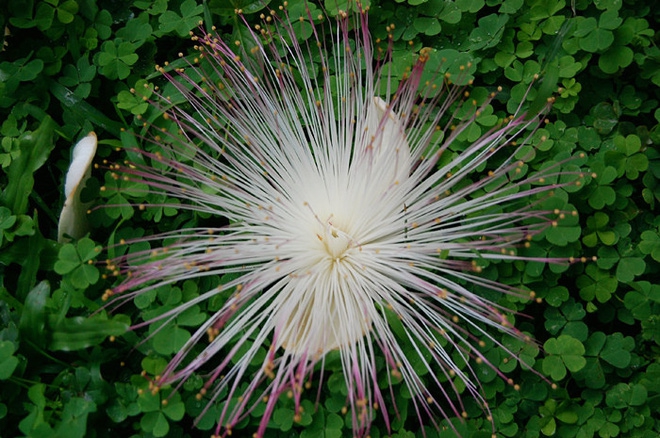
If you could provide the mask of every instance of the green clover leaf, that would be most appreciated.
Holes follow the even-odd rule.
[[[138,61],[139,57],[135,52],[135,44],[118,38],[113,41],[105,41],[101,47],[101,51],[95,59],[100,67],[100,73],[110,79],[124,79],[128,77],[131,70],[130,66],[134,65]]]
[[[54,268],[57,273],[61,275],[66,275],[71,282],[72,286],[79,289],[85,289],[91,284],[95,284],[98,280],[100,275],[97,267],[93,265],[93,259],[101,252],[101,247],[96,245],[90,238],[83,238],[74,244],[72,243],[65,244],[60,250],[58,255],[58,259],[55,263]]]
[[[166,34],[175,31],[179,36],[183,37],[188,36],[191,30],[198,26],[204,9],[202,5],[197,5],[196,0],[187,0],[182,3],[180,9],[181,15],[180,15],[173,11],[167,11],[159,17],[159,34]]]
[[[557,338],[552,338],[545,342],[544,349],[549,356],[544,359],[542,367],[545,374],[549,375],[555,380],[562,380],[566,375],[568,370],[572,372],[579,372],[586,364],[586,360],[584,357],[585,349],[583,343],[569,335],[562,335]]]
[[[13,342],[12,341],[0,341],[0,380],[5,380],[9,379],[19,363],[19,360],[14,354],[16,350]]]

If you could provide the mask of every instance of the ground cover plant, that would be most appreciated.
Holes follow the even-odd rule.
[[[194,307],[177,317],[176,323],[140,343],[150,331],[126,332],[126,328],[174,307],[215,286],[210,278],[182,282],[144,294],[112,313],[101,310],[103,294],[117,283],[102,261],[123,255],[123,241],[189,226],[210,226],[211,217],[181,209],[177,200],[147,196],[139,183],[113,178],[111,164],[139,158],[127,148],[139,145],[146,124],[163,123],[159,110],[146,102],[167,87],[153,65],[183,66],[194,54],[188,32],[197,30],[200,20],[214,24],[228,41],[249,41],[236,9],[253,25],[282,4],[274,1],[33,1],[9,0],[0,5],[0,19],[6,32],[0,59],[0,132],[2,139],[0,186],[0,321],[0,427],[4,436],[210,436],[222,408],[216,404],[192,426],[207,404],[198,397],[203,381],[199,375],[188,379],[176,393],[151,393],[149,384],[220,302]],[[660,431],[659,307],[660,220],[656,212],[660,200],[658,139],[660,70],[656,30],[660,13],[642,1],[406,1],[371,1],[369,27],[374,40],[393,34],[392,73],[399,80],[423,47],[441,52],[448,65],[472,80],[470,95],[484,103],[492,88],[503,87],[464,134],[464,143],[473,141],[520,105],[535,106],[535,97],[553,94],[556,98],[545,125],[534,134],[538,142],[524,172],[573,155],[586,154],[580,166],[589,172],[582,188],[559,191],[551,208],[575,209],[579,215],[547,230],[526,249],[528,256],[586,257],[586,263],[555,265],[520,261],[484,264],[481,274],[487,279],[534,290],[538,302],[504,295],[487,298],[529,317],[516,316],[516,326],[536,339],[539,345],[515,342],[496,330],[490,334],[533,366],[537,373],[522,369],[490,341],[484,356],[519,386],[510,386],[486,365],[475,367],[498,436],[656,437]],[[275,408],[265,436],[353,436],[351,416],[345,414],[346,398],[341,363],[329,361],[323,381],[300,402],[305,410],[296,413],[294,402],[281,401]],[[57,221],[64,196],[62,188],[72,144],[93,129],[100,139],[95,169],[81,196],[92,205],[111,205],[92,210],[90,235],[69,243],[57,243]],[[491,436],[491,422],[478,406],[466,402],[466,419],[439,420],[440,432],[429,426],[425,436]],[[405,385],[394,383],[392,401],[398,410],[390,425],[392,436],[421,436],[412,398]],[[234,426],[236,434],[256,432],[262,412],[256,411]],[[307,6],[334,16],[342,6],[330,0]],[[369,433],[374,437],[389,435],[385,423],[377,417]],[[301,26],[301,42],[311,37],[308,28]],[[288,8],[303,7],[303,1],[288,1]],[[319,60],[311,58],[309,69],[319,69]],[[160,203],[160,208],[138,208],[146,204]]]

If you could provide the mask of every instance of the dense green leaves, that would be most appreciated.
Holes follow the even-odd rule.
[[[121,335],[129,328],[129,319],[123,315],[118,315],[110,320],[103,312],[90,317],[79,316],[67,318],[63,318],[61,314],[53,313],[51,308],[49,308],[50,288],[47,282],[41,282],[28,294],[23,307],[19,325],[22,337],[39,348],[47,348],[51,350],[63,350],[67,351],[76,350],[99,344],[107,338]]]
[[[27,204],[34,185],[34,174],[46,161],[54,146],[54,137],[55,123],[50,117],[46,117],[34,132],[25,132],[18,138],[20,151],[7,167],[7,183],[0,195],[0,204],[8,208],[15,215],[27,213]]]
[[[100,260],[125,253],[122,241],[209,220],[178,209],[178,201],[152,197],[142,184],[114,179],[103,167],[136,155],[115,148],[137,145],[145,123],[172,130],[150,103],[157,92],[177,96],[154,73],[154,63],[184,66],[177,53],[194,54],[188,32],[216,25],[221,37],[246,42],[250,34],[240,32],[242,20],[261,25],[260,14],[279,9],[281,0],[128,0],[120,4],[82,0],[5,0],[0,6],[0,22],[6,29],[0,71],[0,426],[3,436],[103,436],[109,428],[121,436],[194,436],[188,427],[199,414],[198,428],[210,434],[221,411],[224,394],[205,411],[209,398],[197,399],[204,377],[194,376],[175,391],[169,388],[152,395],[148,381],[163,372],[168,361],[227,298],[219,294],[207,305],[196,305],[167,325],[127,333],[128,325],[152,318],[217,286],[217,278],[161,287],[136,297],[112,316],[103,311],[102,292],[113,285],[114,275]],[[393,53],[387,64],[396,85],[422,46],[431,49],[425,80],[444,86],[444,73],[479,99],[501,86],[502,90],[460,140],[468,143],[511,112],[555,99],[546,124],[521,153],[527,175],[555,163],[570,172],[573,184],[538,202],[540,209],[565,211],[555,225],[516,252],[523,255],[573,258],[574,263],[559,265],[540,263],[491,264],[482,273],[489,279],[535,290],[542,304],[494,295],[496,304],[534,318],[516,316],[516,325],[544,344],[517,344],[495,330],[490,334],[544,377],[557,383],[556,390],[490,343],[484,354],[521,387],[517,392],[483,364],[467,364],[477,372],[499,436],[616,437],[656,437],[660,432],[658,420],[660,320],[660,221],[656,212],[660,197],[660,92],[660,51],[657,46],[658,13],[649,2],[612,0],[372,0],[370,4],[370,33],[384,41],[391,32]],[[344,414],[346,386],[339,359],[330,354],[322,380],[313,380],[302,402],[306,412],[300,422],[294,421],[292,403],[283,394],[266,436],[352,436],[350,414]],[[55,242],[55,229],[62,200],[61,187],[73,140],[94,129],[100,137],[98,164],[83,194],[86,200],[112,206],[91,211],[91,235],[63,246]],[[379,411],[371,436],[411,436],[419,429],[409,389],[386,371],[381,357],[376,359],[381,389],[396,384],[386,396],[391,422],[389,431]],[[426,427],[426,436],[491,436],[491,426],[478,407],[465,400],[468,419],[440,422],[441,433]],[[302,0],[287,1],[301,43],[313,35]],[[335,20],[318,20],[319,13],[356,9],[355,2],[326,0],[310,3],[316,27]],[[235,433],[250,435],[264,407],[258,402],[253,413],[242,421]],[[412,342],[404,345],[409,360],[429,379]],[[145,211],[134,207],[149,201],[161,207]],[[318,59],[307,59],[310,70],[319,71]]]

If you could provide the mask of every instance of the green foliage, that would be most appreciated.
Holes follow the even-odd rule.
[[[10,341],[0,341],[0,380],[6,380],[10,378],[19,363],[19,359],[14,355],[15,351],[15,345]]]
[[[6,207],[15,214],[23,214],[27,212],[28,200],[34,185],[34,174],[46,161],[54,146],[53,139],[55,124],[52,119],[46,118],[34,132],[23,132],[18,139],[18,153],[6,168],[7,182],[0,196],[0,203]]]
[[[565,378],[567,371],[576,372],[581,370],[586,364],[586,360],[584,357],[585,349],[582,343],[578,340],[568,335],[562,335],[557,338],[550,338],[544,345],[544,349],[548,355],[543,360],[543,371],[554,380],[561,380]]]
[[[135,51],[135,47],[131,42],[118,40],[104,42],[101,47],[101,51],[95,60],[98,64],[100,68],[100,73],[110,79],[125,79],[129,76],[132,65],[136,63],[139,58]]]
[[[159,18],[159,30],[158,34],[166,34],[175,31],[179,36],[184,37],[188,36],[189,32],[198,25],[201,20],[201,15],[204,9],[202,5],[198,5],[194,0],[186,0],[181,5],[180,10],[180,14],[170,10],[164,12]]]
[[[516,325],[544,344],[514,344],[505,336],[492,332],[510,351],[521,355],[526,366],[521,366],[493,345],[483,353],[520,386],[517,392],[487,367],[474,364],[499,435],[507,437],[657,437],[660,433],[660,221],[656,210],[660,199],[660,50],[657,45],[658,8],[642,0],[371,0],[369,17],[371,35],[384,41],[392,33],[392,59],[387,61],[396,86],[421,47],[430,48],[426,79],[433,82],[447,73],[455,83],[468,84],[472,97],[482,99],[499,85],[503,89],[456,144],[459,149],[519,107],[532,108],[554,97],[547,124],[533,137],[537,147],[520,151],[528,174],[583,152],[586,157],[561,167],[575,172],[575,184],[540,202],[542,209],[572,211],[518,253],[577,259],[574,264],[504,263],[483,267],[488,279],[533,288],[543,305],[504,296],[488,296],[498,305],[534,316],[532,321],[518,316]],[[110,172],[95,170],[83,193],[84,200],[111,206],[90,211],[93,227],[88,237],[63,245],[56,242],[57,217],[63,201],[62,182],[74,140],[94,129],[99,137],[98,163],[140,158],[115,148],[134,146],[146,120],[164,129],[173,129],[149,103],[156,90],[176,96],[154,72],[154,61],[184,66],[177,53],[193,54],[188,32],[217,25],[219,34],[230,41],[247,41],[235,11],[240,8],[249,24],[262,23],[258,16],[282,5],[281,0],[128,0],[121,2],[82,0],[7,0],[0,3],[0,24],[6,29],[0,69],[0,428],[3,436],[198,436],[189,426],[198,415],[198,428],[209,435],[223,407],[224,393],[204,411],[210,398],[197,399],[203,376],[195,376],[178,388],[152,393],[148,382],[163,371],[169,359],[227,297],[221,294],[207,304],[195,305],[166,326],[155,325],[136,334],[126,331],[130,324],[153,318],[229,280],[209,278],[160,287],[135,298],[112,317],[104,311],[103,293],[114,281],[112,268],[105,270],[100,260],[119,256],[127,250],[122,240],[204,223],[207,218],[177,209],[178,201],[157,198],[138,183],[114,178]],[[282,395],[266,436],[339,437],[352,435],[350,415],[344,414],[346,391],[340,359],[331,353],[326,360],[323,380],[315,380],[303,398],[304,414],[296,423],[291,400]],[[389,429],[378,415],[370,436],[419,436],[415,408],[407,389],[379,363],[381,388],[395,384],[386,402],[398,408]],[[467,420],[441,420],[441,433],[427,426],[425,436],[491,436],[491,427],[479,409],[466,399]],[[314,15],[356,7],[348,1],[323,0],[310,3]],[[234,432],[251,435],[264,408],[260,403]],[[306,11],[303,0],[288,0],[293,21]],[[412,362],[429,378],[410,342],[405,348]],[[309,23],[297,24],[301,42],[312,35]],[[145,211],[133,207],[152,202],[162,206]],[[310,69],[319,69],[318,60],[308,60]],[[148,242],[131,250],[150,250]]]
[[[84,238],[74,244],[69,243],[62,246],[59,253],[58,259],[54,266],[55,272],[66,277],[76,289],[85,289],[91,284],[95,284],[98,280],[100,275],[98,270],[93,264],[93,259],[101,252],[101,247],[96,245],[91,239]]]

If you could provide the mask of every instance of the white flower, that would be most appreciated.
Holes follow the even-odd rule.
[[[516,180],[516,171],[525,164],[512,158],[519,148],[510,146],[512,139],[524,145],[541,115],[516,115],[480,137],[459,154],[448,148],[474,120],[454,121],[449,110],[464,91],[445,82],[441,91],[421,81],[428,53],[424,51],[388,103],[377,92],[390,78],[376,67],[364,11],[355,15],[340,13],[331,47],[326,48],[320,39],[297,43],[284,11],[283,19],[271,19],[255,34],[249,53],[210,34],[197,39],[204,60],[173,76],[162,70],[185,98],[186,105],[175,106],[168,117],[178,123],[183,137],[161,134],[159,152],[139,151],[156,164],[117,166],[116,170],[184,202],[182,207],[228,219],[227,228],[182,230],[138,240],[181,239],[160,251],[136,252],[109,265],[126,277],[124,282],[104,295],[116,304],[163,285],[208,276],[236,274],[236,278],[158,317],[169,322],[183,311],[220,294],[227,297],[225,304],[197,330],[154,383],[154,389],[185,380],[202,369],[209,374],[199,399],[234,398],[237,403],[224,405],[216,434],[227,433],[259,402],[267,404],[257,435],[263,435],[280,394],[290,390],[300,416],[300,396],[315,369],[322,368],[325,354],[336,349],[341,357],[348,391],[347,402],[356,436],[366,436],[378,410],[388,424],[392,411],[378,385],[379,372],[401,379],[416,398],[418,415],[452,416],[440,408],[446,396],[455,415],[465,415],[460,403],[450,401],[459,391],[450,383],[454,377],[463,381],[469,393],[484,403],[470,363],[484,361],[475,332],[506,349],[487,331],[492,327],[522,339],[502,309],[471,291],[472,284],[526,297],[534,296],[522,288],[505,286],[480,277],[478,260],[516,260],[514,246],[552,225],[559,213],[537,209],[538,196],[562,185],[541,183],[557,176],[558,166]],[[263,345],[269,350],[257,373],[249,366]],[[308,70],[305,61],[314,56],[322,61],[318,79]],[[430,371],[425,384],[413,369],[412,360]],[[477,176],[492,156],[500,157],[487,176]],[[406,339],[395,336],[389,321],[399,319]],[[379,371],[376,358],[385,358],[385,368]],[[190,353],[199,343],[206,345],[202,352]],[[191,78],[199,75],[205,79],[201,86]],[[363,30],[348,32],[349,24]],[[473,106],[474,118],[482,107]],[[414,346],[404,351],[402,342]]]

